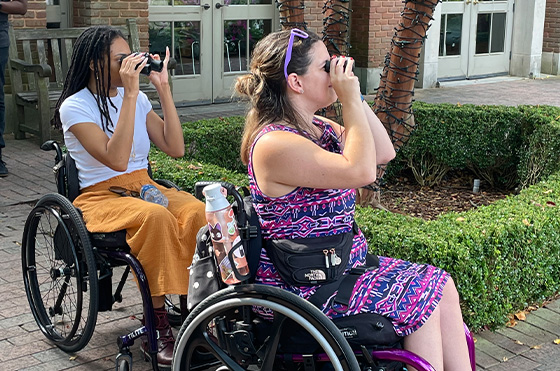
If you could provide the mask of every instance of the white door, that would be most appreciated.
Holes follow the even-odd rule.
[[[513,6],[514,0],[443,0],[442,4],[439,51],[438,78],[476,78],[488,75],[507,74],[509,69],[513,20]]]
[[[232,85],[236,77],[247,72],[250,53],[257,41],[274,30],[278,23],[277,11],[272,0],[150,0],[149,19],[150,52],[161,54],[165,51],[165,46],[169,45],[173,56],[178,62],[173,74],[173,92],[175,101],[199,102],[208,103],[229,100],[232,95]]]
[[[71,3],[67,0],[46,0],[46,12],[47,28],[66,28],[70,27],[71,23],[70,21],[72,12],[71,9]]]

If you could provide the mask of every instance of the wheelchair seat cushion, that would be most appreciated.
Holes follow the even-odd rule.
[[[126,247],[128,250],[128,246],[126,240],[126,230],[120,230],[115,232],[99,233],[90,233],[91,241],[93,246],[97,247],[108,248],[121,248]]]

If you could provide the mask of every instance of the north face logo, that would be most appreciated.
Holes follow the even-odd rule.
[[[326,280],[326,275],[324,271],[320,270],[310,270],[310,272],[305,274],[304,277],[310,281],[313,281]]]

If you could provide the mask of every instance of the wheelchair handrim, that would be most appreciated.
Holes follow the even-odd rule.
[[[302,316],[296,312],[279,304],[265,300],[256,298],[233,298],[222,301],[203,311],[194,318],[193,322],[190,323],[177,344],[177,349],[176,354],[182,354],[184,351],[190,336],[202,322],[206,317],[222,310],[230,308],[232,305],[241,306],[246,302],[250,305],[258,305],[269,308],[292,319],[310,333],[326,353],[333,365],[335,371],[343,371],[342,365],[330,345],[315,327],[314,327]],[[173,371],[180,371],[181,362],[173,361]]]

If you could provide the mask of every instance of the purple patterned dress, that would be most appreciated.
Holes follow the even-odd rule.
[[[397,335],[406,336],[417,330],[428,318],[436,307],[442,295],[443,288],[449,276],[444,270],[428,265],[416,264],[401,260],[379,256],[380,267],[362,275],[354,286],[348,311],[343,314],[337,313],[328,305],[323,305],[322,311],[331,318],[367,312],[373,312],[391,318]],[[248,169],[251,193],[256,211],[259,217],[264,238],[271,239],[313,237],[345,233],[351,231],[354,218],[355,202],[355,189],[316,189],[299,187],[284,196],[271,198],[261,192],[254,176],[252,164],[253,145],[266,133],[279,130],[292,132],[298,134],[297,130],[282,125],[270,124],[258,134],[251,148]],[[309,298],[319,286],[305,287],[288,286],[280,277],[264,249],[262,249],[256,277],[257,282],[285,289],[305,299]],[[323,130],[320,140],[314,142],[326,150],[341,154],[340,143],[332,127],[327,123],[314,117],[313,123]],[[361,231],[355,235],[347,269],[364,264],[367,251],[367,242]]]

